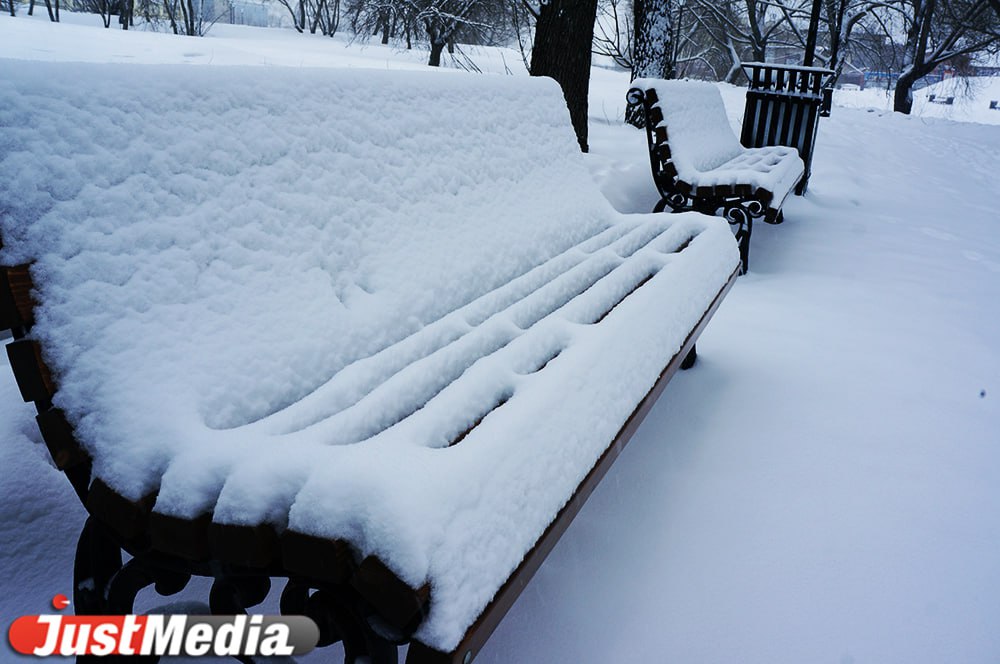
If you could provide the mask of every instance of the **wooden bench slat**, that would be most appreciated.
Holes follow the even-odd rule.
[[[344,542],[301,533],[286,529],[280,538],[282,564],[291,574],[336,584],[346,583],[350,577],[354,566],[350,547]]]
[[[34,320],[34,302],[32,294],[33,285],[27,264],[13,267],[5,268],[0,267],[0,330],[33,325]]]
[[[115,532],[126,543],[148,543],[148,529],[149,517],[156,498],[155,494],[148,495],[137,501],[128,500],[111,488],[102,479],[98,478],[91,483],[86,505],[89,513],[98,518]]]
[[[89,458],[85,451],[81,448],[73,433],[72,427],[67,420],[64,412],[57,408],[51,408],[38,414],[36,420],[42,437],[57,468],[63,470],[88,462]]]
[[[430,586],[426,584],[414,589],[401,580],[378,558],[370,556],[363,560],[351,578],[350,584],[356,590],[378,610],[380,616],[393,627],[405,632],[410,632],[420,623],[426,611],[430,596]]]
[[[55,391],[53,384],[51,373],[41,356],[41,349],[36,341],[25,339],[21,339],[8,344],[7,348],[8,358],[22,397],[25,402],[33,401],[42,404],[49,404]]]

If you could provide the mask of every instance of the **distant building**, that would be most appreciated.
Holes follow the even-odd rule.
[[[262,0],[229,0],[229,10],[228,23],[261,27],[267,27],[269,24],[269,13],[267,5]]]

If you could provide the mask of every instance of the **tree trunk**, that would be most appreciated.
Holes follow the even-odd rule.
[[[894,105],[893,110],[903,114],[910,114],[912,110],[913,99],[912,96],[912,86],[919,77],[915,69],[912,67],[902,73],[897,81],[893,101]]]
[[[195,28],[196,24],[196,18],[193,0],[181,0],[182,17],[184,25],[184,31],[187,36],[195,36],[196,34]]]
[[[588,152],[588,98],[592,45],[598,0],[550,0],[539,9],[531,61],[530,72],[532,76],[550,76],[560,84],[569,109],[570,117],[581,148],[584,152]]]
[[[669,0],[633,0],[633,22],[634,30],[631,79],[646,78],[673,79],[675,75],[672,57],[670,6]],[[629,104],[626,109],[625,121],[639,128],[644,127],[644,119],[640,105]]]
[[[428,65],[434,67],[439,67],[441,62],[441,58],[446,42],[444,41],[431,41],[430,55],[429,58]]]
[[[912,110],[912,86],[920,77],[928,73],[925,61],[928,41],[936,4],[936,0],[919,0],[913,4],[913,18],[908,30],[903,52],[903,68],[894,92],[894,111],[908,115]]]
[[[134,0],[123,0],[121,9],[121,13],[119,21],[123,30],[128,30],[130,26],[134,25],[132,21],[132,14],[134,10]]]
[[[30,0],[29,4],[29,8],[27,14],[29,16],[33,16],[33,12],[35,4],[35,0]],[[8,0],[10,2],[12,9],[14,5],[14,0]]]
[[[674,78],[674,63],[672,62],[671,23],[668,0],[634,0],[633,6],[635,27],[632,66],[631,74],[633,79],[642,77],[666,79]]]
[[[315,34],[318,26],[319,26],[324,2],[321,0],[313,7],[313,13],[309,28],[310,34]]]
[[[176,5],[172,4],[175,0],[164,0],[164,7],[168,16],[169,22],[174,35],[179,34],[176,18]]]

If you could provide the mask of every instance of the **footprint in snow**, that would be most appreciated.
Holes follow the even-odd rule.
[[[932,238],[944,241],[953,241],[957,239],[957,237],[951,233],[930,227],[922,227],[921,232]]]

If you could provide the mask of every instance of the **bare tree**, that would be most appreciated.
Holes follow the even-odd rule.
[[[632,17],[626,0],[599,0],[593,47],[594,54],[611,58],[618,66],[627,69],[632,69],[633,26]]]
[[[206,15],[205,0],[163,0],[164,11],[167,15],[170,26],[174,34],[183,34],[189,36],[204,36],[214,23],[221,18],[221,14],[213,15]],[[131,3],[135,0],[118,0],[123,3],[127,2]]]
[[[309,0],[308,5],[308,10],[311,17],[309,29],[313,35],[319,29],[320,33],[326,36],[332,36],[337,32],[340,22],[340,0]]]
[[[291,16],[294,29],[301,33],[305,31],[306,25],[306,0],[278,0],[278,2],[288,10]]]
[[[440,66],[442,53],[447,46],[450,52],[454,52],[454,44],[460,31],[466,37],[491,33],[498,14],[502,15],[506,3],[483,0],[403,0],[409,24],[422,26],[430,46],[428,66]]]
[[[903,64],[894,94],[894,111],[906,114],[911,113],[913,100],[912,89],[917,80],[930,73],[937,67],[959,56],[990,50],[996,50],[1000,44],[1000,17],[992,10],[990,0],[907,0],[903,6],[906,23],[906,39],[903,45]]]
[[[728,59],[728,68],[722,79],[733,83],[742,74],[741,63],[746,59],[763,62],[767,57],[768,49],[776,45],[784,45],[794,42],[794,31],[790,29],[791,13],[787,5],[769,0],[693,0],[696,7],[694,15],[705,33]]]
[[[844,65],[844,59],[855,27],[878,5],[883,3],[876,3],[863,0],[824,0],[821,17],[826,27],[829,40],[828,48],[825,53],[816,55],[825,62],[826,66],[839,74]]]
[[[428,44],[430,52],[428,62],[429,66],[441,66],[443,52],[456,53],[456,42],[486,44],[508,43],[514,36],[512,25],[513,0],[345,0],[344,12],[358,40],[380,35],[383,45],[393,41],[404,42],[409,50],[415,41]],[[284,3],[292,0],[279,0]]]

